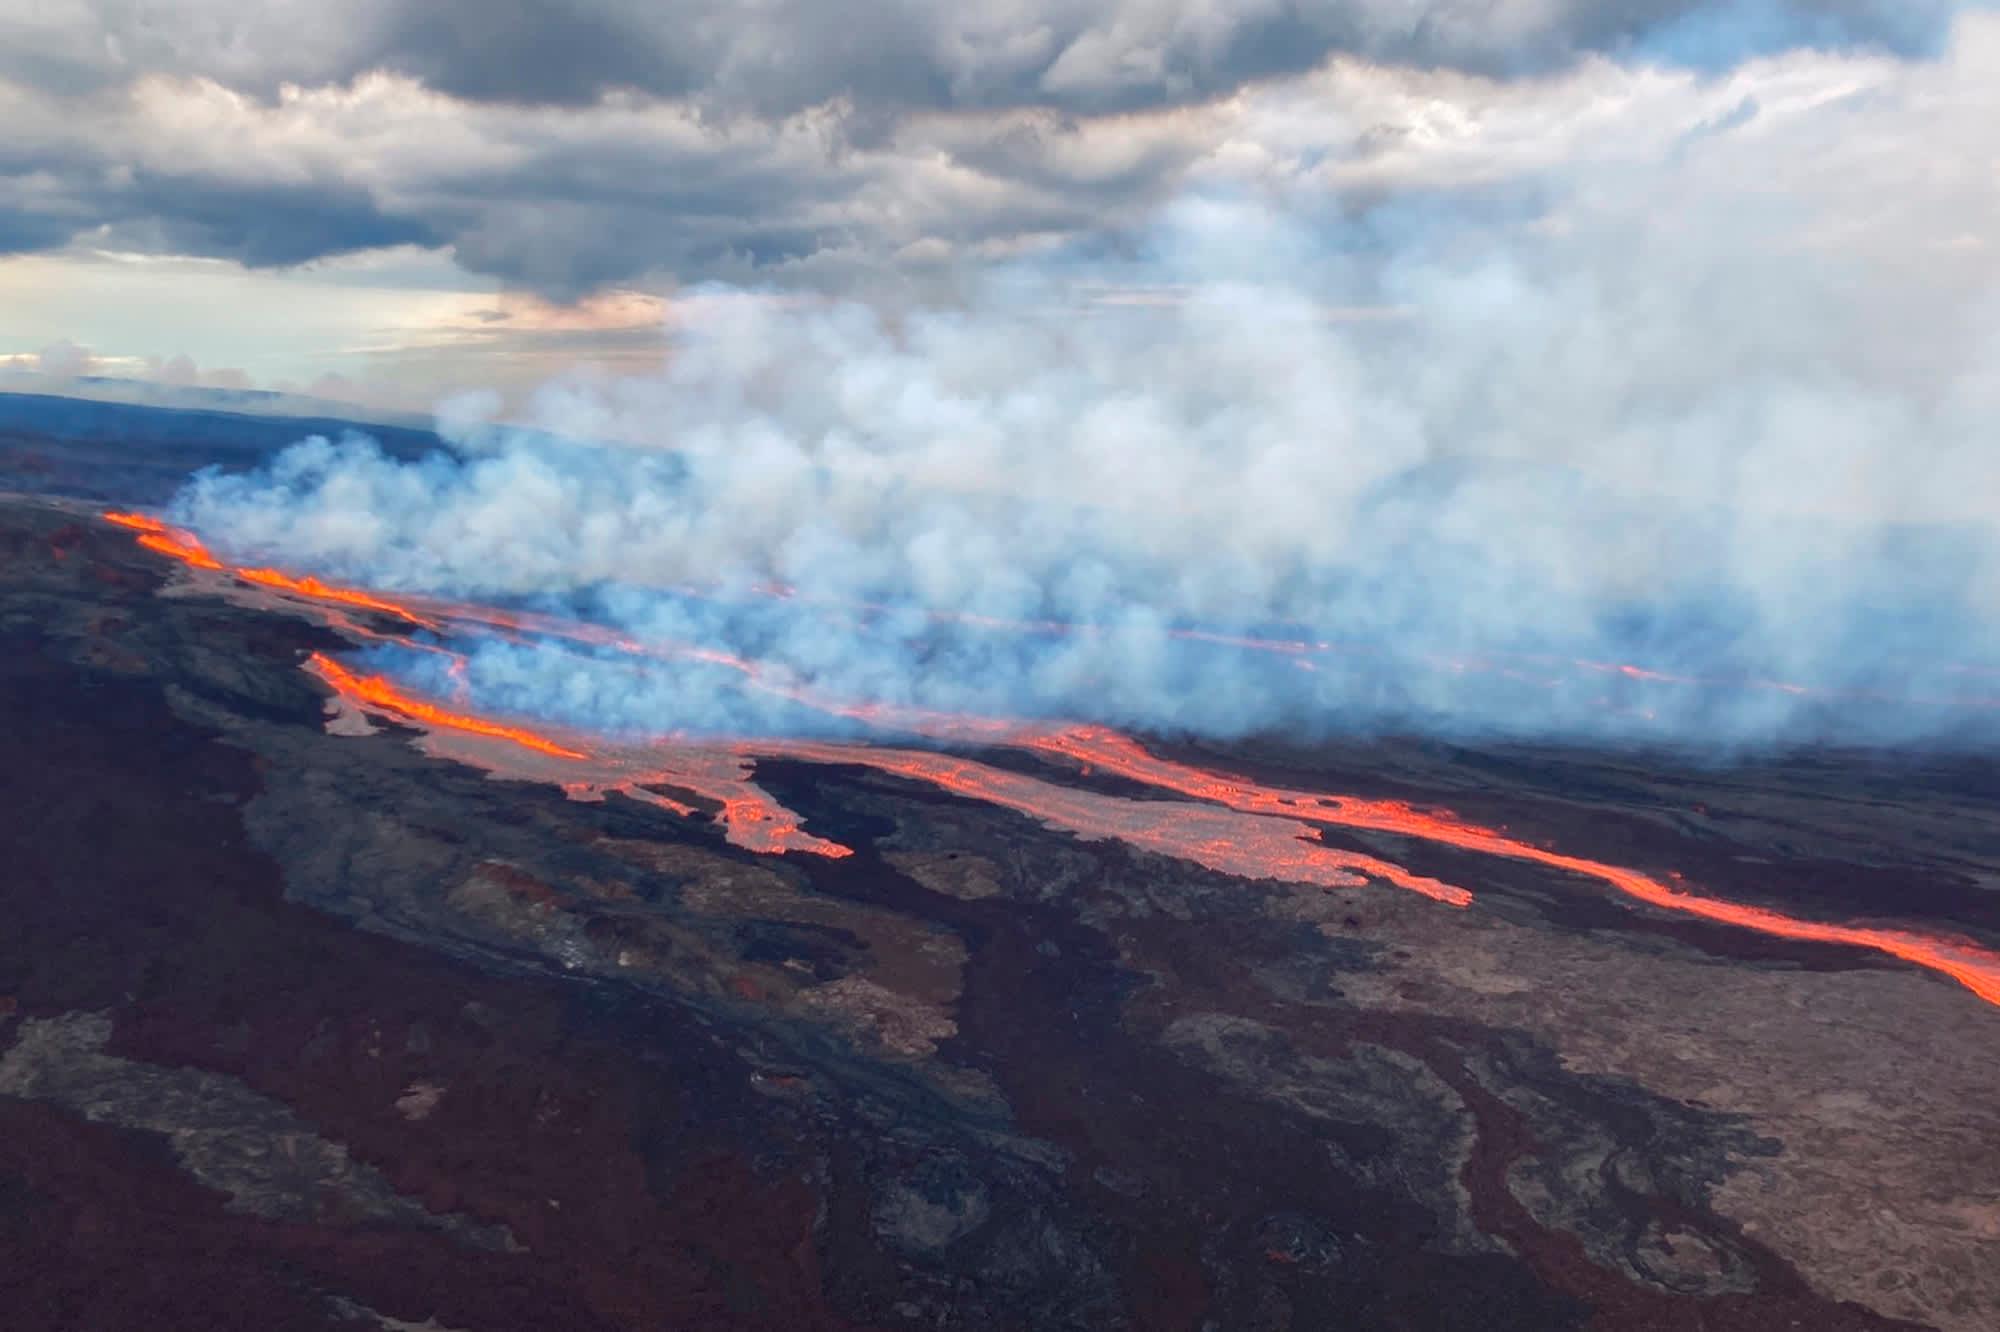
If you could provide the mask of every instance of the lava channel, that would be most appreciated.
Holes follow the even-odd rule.
[[[1381,859],[1324,845],[1309,825],[1294,818],[1250,814],[1210,804],[1126,799],[1066,787],[943,753],[811,742],[744,745],[746,754],[791,758],[822,764],[859,766],[937,787],[953,794],[1010,809],[1087,840],[1113,840],[1241,878],[1266,879],[1336,888],[1361,887],[1376,878],[1455,907],[1469,906],[1473,896],[1463,888],[1414,874]]]
[[[308,667],[340,695],[367,707],[388,712],[432,727],[504,741],[549,757],[580,761],[589,759],[590,754],[561,745],[528,728],[490,721],[474,714],[447,710],[406,692],[382,675],[359,675],[324,654],[315,652],[309,658]]]
[[[1096,725],[1037,731],[1002,722],[824,701],[803,690],[792,696],[843,716],[961,738],[975,736],[1186,797],[1197,805],[1120,800],[1055,786],[945,755],[865,746],[780,741],[749,746],[676,748],[670,761],[658,746],[597,757],[531,730],[440,707],[406,692],[382,676],[360,676],[320,653],[309,664],[331,688],[354,702],[450,733],[502,741],[539,756],[600,766],[603,775],[561,782],[573,794],[621,790],[683,815],[693,808],[653,788],[681,789],[718,805],[727,836],[753,850],[848,855],[848,849],[804,833],[796,818],[755,788],[748,774],[758,755],[872,767],[1019,811],[1087,838],[1111,838],[1242,876],[1351,887],[1373,876],[1459,907],[1472,901],[1468,891],[1308,839],[1308,824],[1390,834],[1535,864],[1595,880],[1644,905],[1779,938],[1872,950],[1951,977],[1986,1002],[2000,1006],[2000,955],[1977,944],[1898,928],[1812,921],[1768,909],[1699,896],[1639,871],[1539,847],[1447,813],[1406,804],[1276,788],[1160,758],[1119,732]],[[549,634],[556,622],[475,608],[426,616],[394,603],[311,580],[257,570],[272,577],[251,580],[314,600],[388,611],[415,625],[447,627],[454,619]],[[137,531],[140,544],[196,568],[245,574],[218,561],[196,537],[143,514],[106,513],[106,521]],[[790,694],[794,688],[754,663],[708,649],[648,647],[595,626],[574,626],[562,637],[652,655],[686,655],[733,666],[758,686]],[[1214,806],[1256,820],[1219,823],[1200,810]]]
[[[1273,788],[1160,758],[1120,733],[1102,727],[1077,727],[1028,739],[1025,747],[1134,781],[1253,813],[1283,816],[1329,826],[1392,834],[1544,866],[1594,879],[1648,906],[1789,940],[1852,947],[1889,955],[1950,977],[1987,1002],[2000,1006],[2000,954],[1970,942],[1895,928],[1812,921],[1772,910],[1699,896],[1639,871],[1543,848],[1444,812],[1428,812],[1403,802],[1369,800]]]

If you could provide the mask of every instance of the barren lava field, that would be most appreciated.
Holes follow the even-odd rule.
[[[1818,752],[1708,769],[1641,755],[1396,741],[1195,749],[1089,728],[1015,728],[984,718],[884,717],[900,742],[612,747],[420,697],[352,662],[357,645],[485,634],[591,638],[597,631],[487,608],[401,602],[279,570],[233,568],[143,511],[16,495],[0,503],[5,928],[0,935],[0,1312],[9,1328],[1237,1328],[1992,1329],[2000,1319],[2000,768],[1968,757]],[[626,644],[646,669],[672,669],[691,649]]]

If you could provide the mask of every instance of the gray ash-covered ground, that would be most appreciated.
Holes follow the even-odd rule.
[[[9,1328],[1847,1328],[2000,1325],[2000,1010],[1940,976],[1871,955],[1646,912],[1573,875],[1380,835],[1351,835],[1355,847],[1476,889],[1465,912],[1383,886],[1339,890],[1232,878],[856,767],[766,761],[759,784],[856,855],[763,857],[624,796],[591,803],[424,755],[399,730],[329,736],[323,687],[298,665],[336,640],[309,622],[168,589],[171,569],[80,509],[20,497],[0,504],[0,1235],[0,1318]],[[2000,940],[1999,768],[1968,757],[1813,755],[1707,772],[1621,755],[1388,744],[1205,751],[1201,761],[1312,788],[1435,802],[1572,853],[1684,873],[1719,895],[1838,918],[1865,914]]]

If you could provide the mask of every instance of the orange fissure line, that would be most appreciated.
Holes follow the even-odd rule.
[[[976,737],[1051,757],[1260,819],[1221,827],[1195,819],[1179,830],[1130,801],[1107,804],[976,763],[937,755],[854,746],[776,743],[760,751],[821,761],[859,763],[1013,809],[1089,836],[1110,837],[1249,877],[1349,885],[1371,876],[1459,907],[1473,900],[1465,889],[1411,873],[1387,862],[1303,840],[1297,832],[1308,824],[1385,833],[1531,863],[1596,880],[1645,905],[1774,937],[1872,950],[1949,976],[1989,1003],[2000,1005],[2000,954],[1974,943],[1894,928],[1812,921],[1764,908],[1699,896],[1638,871],[1533,845],[1442,811],[1427,811],[1399,801],[1368,800],[1276,788],[1160,758],[1119,732],[1092,725],[1040,732],[989,719],[827,699],[775,676],[759,663],[692,645],[649,646],[600,627],[472,607],[457,610],[425,600],[429,615],[390,599],[272,570],[231,568],[215,558],[197,537],[141,513],[109,512],[104,520],[138,533],[138,544],[197,568],[217,570],[314,600],[376,611],[437,632],[465,622],[569,638],[637,654],[706,662],[736,669],[757,686],[835,714],[947,738]],[[310,664],[338,692],[358,702],[448,730],[500,739],[541,754],[578,761],[593,757],[527,728],[440,707],[403,690],[385,677],[357,675],[321,653]],[[848,849],[803,833],[797,819],[744,780],[697,788],[720,804],[733,835],[760,850],[806,849],[829,855],[849,854]],[[1611,663],[1577,663],[1641,679],[1676,678]],[[1231,639],[1241,645],[1294,651],[1305,646]],[[657,780],[689,786],[688,779],[669,770]]]
[[[409,694],[384,677],[358,675],[326,655],[315,652],[309,659],[309,665],[334,691],[358,703],[393,712],[410,719],[449,730],[508,741],[523,748],[549,756],[572,760],[587,760],[591,755],[562,745],[527,728],[489,721],[476,715],[447,710]]]
[[[816,742],[779,742],[743,745],[745,754],[795,758],[813,762],[859,765],[1012,810],[1087,839],[1112,839],[1239,877],[1311,884],[1329,888],[1361,887],[1372,877],[1456,907],[1469,906],[1473,896],[1463,888],[1414,874],[1371,856],[1325,845],[1310,837],[1311,828],[1296,819],[1251,816],[1207,804],[1137,801],[1067,788],[963,758],[939,753]]]
[[[289,592],[317,601],[332,602],[398,617],[415,626],[440,631],[443,626],[438,622],[422,615],[402,604],[373,594],[329,584],[313,576],[294,577],[275,569],[238,567],[233,570],[236,576],[252,583]]]
[[[362,609],[397,617],[416,627],[442,631],[442,623],[419,613],[407,605],[372,593],[330,584],[314,576],[293,576],[272,568],[231,566],[218,559],[195,535],[144,514],[114,511],[103,514],[104,521],[138,533],[138,545],[200,569],[225,572],[250,583],[321,602]]]
[[[1789,940],[1847,946],[1876,951],[1949,976],[1986,1001],[2000,1006],[2000,954],[1974,943],[1892,928],[1811,921],[1768,909],[1699,896],[1638,871],[1546,849],[1443,812],[1427,812],[1403,802],[1325,796],[1274,788],[1158,758],[1122,734],[1100,727],[1079,727],[1030,740],[1028,747],[1143,783],[1250,812],[1281,815],[1321,824],[1400,835],[1503,858],[1522,860],[1595,879],[1649,906]]]
[[[169,531],[162,533],[145,532],[138,536],[137,543],[142,547],[178,560],[192,567],[207,570],[222,570],[226,567],[199,543],[182,534]]]

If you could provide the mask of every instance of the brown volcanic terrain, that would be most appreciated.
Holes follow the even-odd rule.
[[[1329,829],[1326,842],[1474,891],[1464,910],[1377,881],[1353,888],[1242,879],[852,763],[761,760],[756,783],[852,856],[759,855],[624,793],[590,803],[423,752],[399,726],[328,726],[328,690],[300,664],[343,643],[310,619],[178,587],[175,567],[80,510],[24,499],[0,504],[2,875],[0,880],[0,1315],[11,1328],[1323,1328],[1990,1329],[2000,1312],[2000,1010],[1942,976],[1857,949],[1793,942],[1633,905],[1583,875],[1384,833]],[[1193,755],[1289,787],[1441,805],[1564,853],[1687,876],[1718,896],[1823,920],[1888,919],[1987,942],[2000,939],[2000,769],[1964,759],[1824,754],[1717,772],[1624,756],[1396,744]],[[1103,803],[1143,795],[1112,779],[994,755]]]

